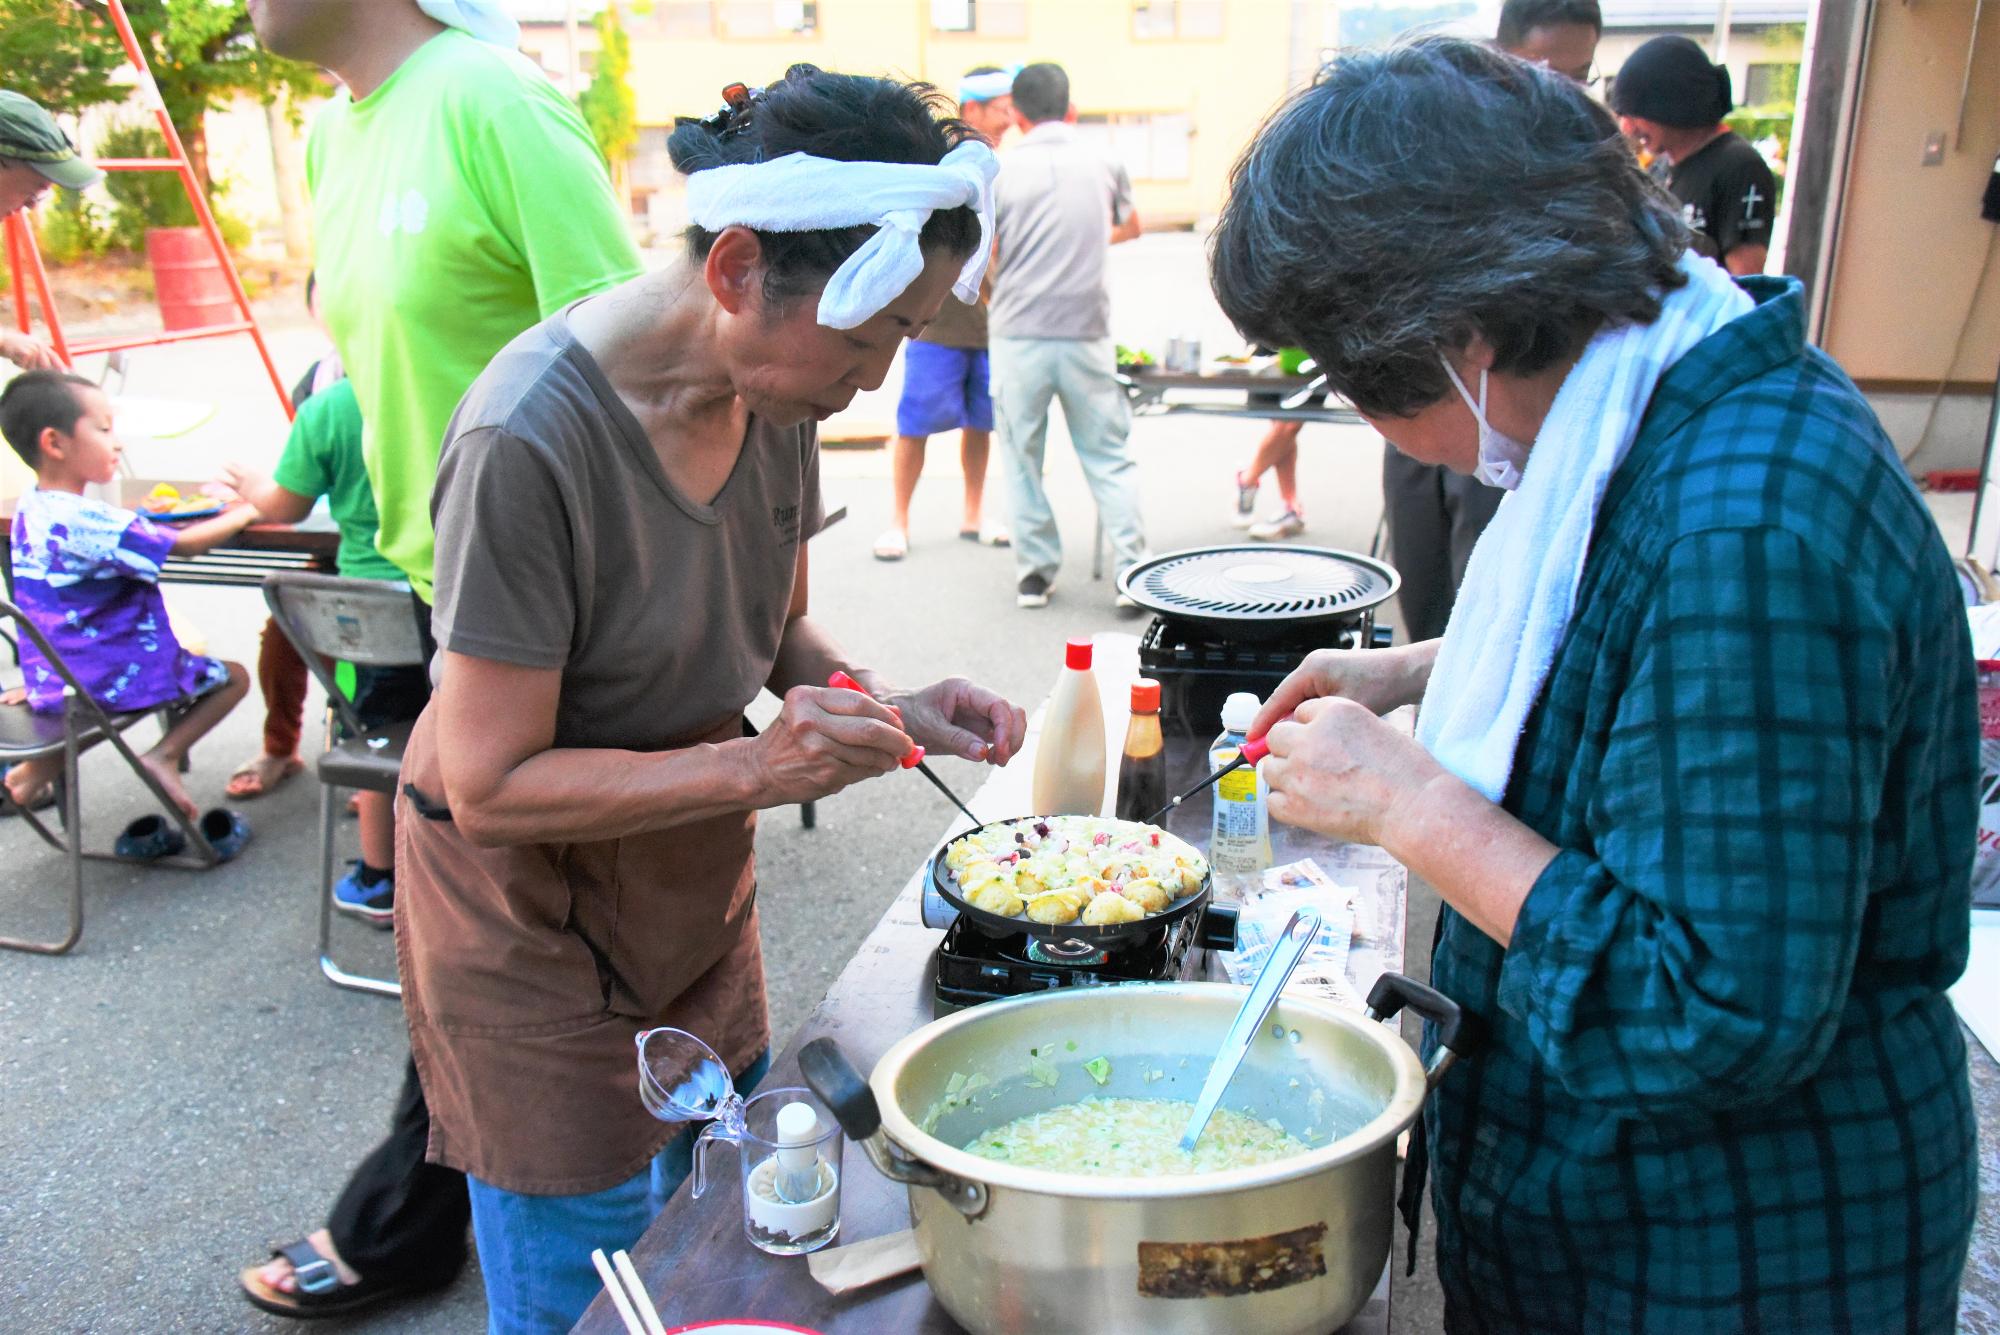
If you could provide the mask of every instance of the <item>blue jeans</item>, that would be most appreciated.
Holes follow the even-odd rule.
[[[583,1195],[537,1196],[511,1192],[467,1175],[475,1237],[487,1296],[489,1335],[561,1335],[571,1329],[602,1286],[590,1257],[593,1248],[630,1250],[692,1170],[693,1144],[699,1128],[690,1128],[672,1139],[646,1170],[611,1188]],[[746,1095],[771,1067],[768,1050],[734,1081],[737,1090]]]

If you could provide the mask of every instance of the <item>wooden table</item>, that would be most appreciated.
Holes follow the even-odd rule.
[[[835,1299],[810,1278],[804,1258],[775,1258],[753,1248],[744,1237],[741,1195],[734,1165],[723,1164],[708,1194],[699,1201],[683,1186],[633,1250],[633,1260],[669,1329],[679,1323],[745,1317],[793,1323],[832,1335],[952,1335],[962,1330],[937,1304],[920,1275],[909,1275]],[[896,1040],[933,1019],[934,952],[941,935],[920,923],[922,867],[909,880],[823,999],[777,1055],[760,1089],[802,1084],[795,1057],[805,1041],[831,1035],[864,1074]],[[906,1188],[879,1175],[859,1147],[849,1142],[843,1159],[842,1242],[860,1241],[909,1227]],[[990,780],[969,803],[984,820],[1023,813],[1030,756],[1025,754]],[[1337,857],[1336,847],[1319,835],[1273,826],[1274,853],[1279,864],[1309,857]],[[1390,1277],[1387,1270],[1366,1307],[1337,1335],[1387,1335]],[[1204,773],[1205,743],[1173,737],[1167,745],[1171,778],[1183,787]],[[1175,832],[1205,848],[1210,815],[1206,800],[1189,800],[1169,822]],[[622,1335],[624,1327],[602,1293],[575,1328],[576,1335]],[[1393,916],[1394,948],[1380,953],[1401,966],[1402,907],[1399,896]],[[1123,720],[1107,718],[1107,735],[1123,739]]]

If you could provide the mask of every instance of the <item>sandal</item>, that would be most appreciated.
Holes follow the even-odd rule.
[[[958,535],[961,539],[985,546],[997,548],[1011,548],[1011,536],[1005,528],[997,527],[983,531],[976,529],[961,529]]]
[[[224,790],[228,797],[243,800],[253,799],[266,795],[303,770],[305,762],[296,755],[281,757],[266,754],[244,763],[232,773]]]
[[[114,857],[129,861],[149,861],[178,854],[185,850],[186,840],[178,826],[159,815],[148,815],[133,820],[116,839],[114,845]]]
[[[351,1286],[342,1282],[333,1263],[321,1255],[308,1239],[302,1238],[290,1244],[272,1247],[270,1255],[292,1261],[298,1288],[291,1293],[268,1285],[261,1277],[262,1265],[246,1267],[239,1274],[239,1285],[247,1301],[265,1312],[301,1320],[345,1315],[399,1297],[425,1291],[412,1281],[374,1281],[364,1278]]]
[[[903,559],[908,553],[908,539],[906,531],[892,528],[886,530],[876,538],[873,548],[873,554],[876,559],[884,561],[897,561]]]
[[[251,836],[251,829],[242,814],[219,807],[202,814],[199,823],[199,829],[220,861],[226,862],[239,854]]]

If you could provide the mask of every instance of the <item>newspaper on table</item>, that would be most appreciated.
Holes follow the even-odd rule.
[[[1308,949],[1285,991],[1323,998],[1358,1010],[1364,1007],[1366,994],[1383,971],[1402,968],[1401,947],[1407,872],[1379,848],[1345,844],[1318,859],[1308,859],[1265,870],[1259,892],[1239,906],[1237,951],[1213,954],[1213,973],[1241,985],[1251,982],[1294,912],[1309,904],[1319,909],[1323,921],[1318,938]]]

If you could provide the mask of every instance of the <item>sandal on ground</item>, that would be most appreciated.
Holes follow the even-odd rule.
[[[346,1315],[392,1299],[429,1291],[410,1280],[386,1281],[363,1279],[352,1285],[341,1282],[335,1265],[319,1253],[309,1240],[302,1238],[292,1243],[271,1249],[271,1255],[292,1261],[298,1289],[290,1293],[270,1286],[261,1278],[262,1264],[245,1268],[239,1273],[239,1284],[247,1300],[263,1311],[300,1320]],[[441,1283],[450,1283],[450,1274]]]
[[[959,535],[961,539],[982,545],[997,548],[1011,548],[1011,536],[1005,528],[997,527],[983,531],[976,529],[961,529]]]
[[[114,855],[119,859],[133,861],[150,861],[180,853],[185,849],[186,840],[178,826],[161,815],[154,814],[138,818],[131,822],[117,838],[114,844]]]
[[[873,554],[877,560],[896,561],[904,558],[908,551],[908,534],[903,530],[891,528],[886,530],[876,538],[873,548]]]
[[[266,795],[303,770],[303,760],[296,755],[284,757],[262,755],[241,765],[231,774],[225,789],[226,796],[234,799],[249,800]],[[264,775],[267,768],[275,771],[275,777],[267,781]]]
[[[251,837],[250,825],[240,813],[219,807],[209,810],[200,817],[199,828],[220,861],[227,861],[238,855]]]

